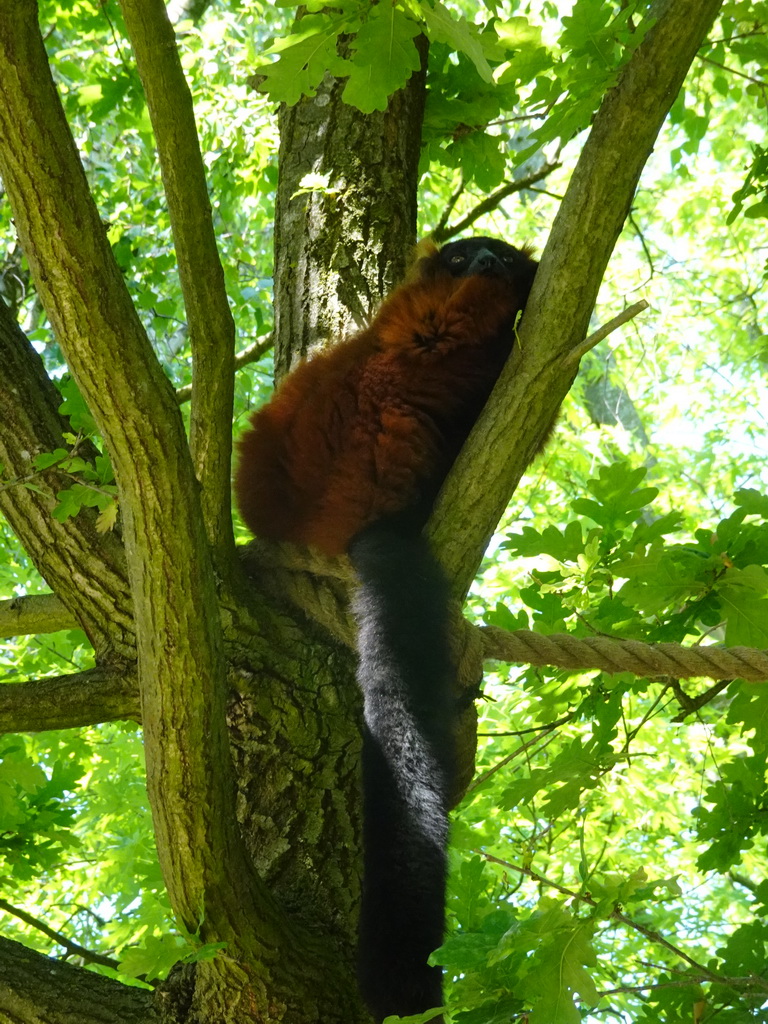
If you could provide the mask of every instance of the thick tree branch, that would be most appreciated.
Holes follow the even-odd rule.
[[[35,0],[9,0],[0,6],[0,171],[11,202],[16,226],[39,292],[68,363],[110,449],[117,472],[125,527],[127,562],[135,604],[148,783],[160,858],[173,907],[190,932],[229,942],[232,957],[241,951],[269,977],[269,964],[283,956],[299,970],[300,948],[266,889],[252,873],[238,830],[225,715],[226,673],[212,564],[202,517],[199,494],[178,406],[134,309],[91,196],[51,75],[39,30]],[[259,986],[254,996],[257,1006],[266,992]]]
[[[61,630],[77,628],[79,624],[76,618],[56,595],[52,594],[33,595],[0,601],[0,639],[27,635],[51,633]]]
[[[78,673],[23,682],[0,685],[0,732],[31,732],[80,727],[108,721],[127,720],[141,721],[138,684],[135,670],[122,672],[96,668]]]
[[[158,149],[165,193],[167,198],[182,290],[185,302],[193,359],[192,404],[190,427],[190,444],[196,475],[200,482],[203,515],[215,555],[224,567],[229,565],[234,551],[231,514],[231,471],[235,328],[226,293],[223,270],[216,245],[205,173],[197,134],[192,97],[181,66],[172,25],[163,0],[119,0],[147,100]]]
[[[256,340],[235,356],[234,367],[236,371],[243,367],[259,360],[273,347],[274,341],[271,333],[269,336]],[[176,398],[178,403],[182,404],[192,398],[193,388],[191,384],[176,389]]]
[[[100,534],[95,527],[95,510],[82,510],[78,516],[63,523],[53,517],[57,492],[72,485],[70,479],[54,468],[34,479],[34,488],[21,485],[0,491],[0,508],[37,568],[69,613],[68,626],[75,619],[86,632],[99,657],[136,659],[132,606],[121,539],[115,534]],[[70,425],[57,411],[62,397],[48,377],[42,362],[5,304],[0,300],[0,457],[7,479],[24,478],[32,473],[32,459],[40,453],[69,447],[62,434]],[[84,444],[78,451],[86,459],[95,454]]]
[[[149,991],[123,985],[116,981],[72,965],[54,960],[16,942],[0,937],[0,1020],[13,1024],[103,1024],[160,1024],[162,1018],[153,1008],[154,995]]]
[[[670,685],[683,709],[672,721],[679,721],[708,703],[734,678],[760,683],[768,679],[768,652],[751,648],[687,647],[676,644],[649,644],[606,637],[576,637],[569,634],[544,635],[525,630],[510,632],[494,627],[478,627],[456,618],[454,644],[463,669],[460,688],[471,692],[476,686],[482,660],[497,660],[578,670],[598,669],[607,673],[631,672],[649,678],[717,678],[723,680],[696,697],[688,697],[675,682]],[[125,719],[141,721],[136,674],[97,668],[80,673],[0,686],[0,732],[60,729]],[[271,556],[254,546],[246,555],[247,565],[262,590],[280,601],[289,600],[349,647],[354,647],[354,626],[346,602],[346,588],[350,581],[348,563],[341,561],[322,579],[311,570],[323,566],[305,562],[285,550],[282,558],[277,548]],[[254,622],[242,608],[235,608],[231,624],[233,638],[242,634],[241,641],[233,639],[233,649],[254,629]]]
[[[489,539],[521,477],[550,428],[576,371],[566,356],[582,342],[604,270],[628,212],[644,164],[699,45],[706,36],[722,0],[656,0],[647,16],[654,23],[601,105],[552,228],[520,330],[519,341],[490,400],[444,486],[430,524],[430,533],[459,596],[466,593]]]

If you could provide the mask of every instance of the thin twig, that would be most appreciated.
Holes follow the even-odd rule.
[[[763,88],[768,87],[768,81],[756,78],[720,63],[698,53],[698,59],[705,63],[709,64],[736,76],[740,77]]]
[[[64,463],[77,457],[77,453],[84,439],[80,432],[76,438],[71,448],[62,456],[53,463],[41,469],[35,470],[28,474],[0,483],[0,492],[5,491],[17,486],[25,484],[37,478],[42,476],[52,470],[57,470],[62,472],[61,467]],[[64,475],[72,477],[79,483],[84,484],[84,481],[75,475],[64,470]]]
[[[456,204],[466,188],[463,177],[458,186],[447,202],[434,229],[433,236],[437,239],[441,238],[445,230],[448,219],[455,208]]]
[[[115,500],[117,495],[117,488],[115,487],[113,491],[108,491],[103,488],[83,479],[77,475],[71,472],[65,471],[64,475],[76,482],[80,486],[109,498]]]
[[[694,698],[685,693],[678,680],[670,680],[668,685],[673,692],[682,710],[672,718],[672,722],[682,722],[690,714],[695,712],[708,703],[718,694],[730,684],[731,680],[719,680],[701,694]]]
[[[725,43],[730,44],[734,41],[755,36],[763,36],[767,34],[765,30],[755,30],[741,33],[737,33],[727,38],[726,37],[708,40],[708,46],[711,48],[719,44]]]
[[[438,236],[436,231],[434,236],[436,241],[442,242],[458,234],[469,227],[483,215],[492,211],[506,198],[513,194],[527,189],[532,185],[548,176],[551,172],[561,166],[560,162],[554,162],[546,165],[536,172],[516,181],[510,182],[502,186],[492,193],[459,221],[449,227],[444,227]]]
[[[61,933],[53,929],[42,921],[0,898],[0,910],[3,910],[44,934],[66,950],[67,955],[79,957],[89,963],[93,963],[119,970],[119,961],[87,949],[72,941]]]
[[[591,334],[566,357],[566,363],[571,364],[576,363],[589,351],[611,333],[649,307],[649,303],[645,300],[640,300],[629,307]]]
[[[234,367],[236,371],[247,365],[257,361],[269,351],[274,346],[274,336],[271,334],[265,337],[257,339],[235,356]],[[192,391],[192,384],[179,387],[175,393],[178,404],[183,404],[191,399]]]
[[[538,734],[519,746],[515,751],[504,757],[485,772],[473,780],[466,791],[468,795],[483,784],[502,768],[534,746],[560,726],[572,720],[577,715],[574,711],[547,726],[543,727]]]
[[[640,287],[647,285],[653,279],[655,272],[654,261],[647,242],[643,233],[631,212],[628,216],[628,220],[634,231],[640,243],[647,261],[649,269],[649,275]]]
[[[615,905],[610,915],[611,919],[619,921],[643,935],[651,941],[664,947],[687,963],[708,980],[727,984],[729,980],[708,969],[666,939],[659,933],[633,920],[619,910]],[[481,850],[473,851],[488,861],[525,875],[538,883],[552,888],[570,898],[586,904],[594,908],[598,908],[598,902],[588,895],[579,893],[565,887],[528,868],[498,858]],[[768,989],[768,982],[761,979],[754,979],[761,982],[759,987]]]
[[[688,976],[678,981],[669,981],[665,982],[622,986],[616,988],[598,991],[598,998],[603,998],[612,995],[634,992],[653,991],[672,988],[685,988],[711,981],[710,978]],[[734,987],[746,987],[754,985],[754,976],[740,978],[736,977],[727,979],[727,984]]]

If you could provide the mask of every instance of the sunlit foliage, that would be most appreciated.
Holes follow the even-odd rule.
[[[600,294],[595,326],[640,297],[652,307],[586,357],[553,439],[516,494],[469,601],[475,618],[505,628],[768,648],[768,485],[766,158],[768,27],[760,4],[732,0],[697,57],[650,160]],[[447,967],[453,1019],[461,1024],[615,1022],[768,1022],[767,821],[768,685],[667,680],[500,666],[486,677],[477,777],[455,818],[449,936],[437,959]],[[643,2],[441,4],[436,1],[314,3],[293,30],[291,6],[231,1],[213,5],[199,23],[180,26],[179,45],[194,97],[215,222],[241,349],[271,332],[272,235],[277,164],[276,104],[312,92],[327,69],[348,78],[348,101],[363,111],[378,109],[414,69],[414,36],[424,26],[432,38],[420,205],[421,230],[449,233],[491,192],[514,181],[524,182],[467,229],[543,246],[593,113],[638,42]],[[2,931],[42,950],[88,960],[61,939],[110,958],[121,977],[151,982],[196,948],[194,937],[175,933],[158,868],[143,785],[140,735],[130,724],[1,740],[0,845]],[[41,10],[52,66],[110,242],[166,372],[178,388],[190,382],[190,354],[170,229],[149,120],[116,3],[44,1]],[[57,378],[66,370],[34,292],[0,194],[0,288]],[[71,671],[92,663],[84,635],[73,632],[19,640],[0,649],[3,683]],[[4,526],[0,598],[42,592],[44,585]],[[269,358],[237,372],[235,431],[270,389]],[[357,32],[351,50],[340,57],[336,39]],[[72,419],[73,437],[89,426]],[[65,380],[63,398],[77,403]]]

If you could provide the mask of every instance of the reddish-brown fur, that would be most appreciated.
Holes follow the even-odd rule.
[[[240,456],[235,485],[241,514],[249,528],[259,536],[310,545],[329,554],[343,553],[359,529],[387,514],[398,512],[426,496],[433,497],[484,404],[510,350],[516,317],[526,301],[528,289],[509,279],[487,276],[454,277],[425,260],[422,278],[404,283],[385,301],[368,329],[300,364],[281,384],[270,402],[252,417],[251,426],[239,443]]]
[[[358,681],[363,697],[364,730],[362,751],[364,876],[360,911],[358,977],[362,994],[377,1023],[392,1015],[414,1015],[443,1004],[441,971],[427,962],[443,938],[449,794],[454,790],[455,671],[449,644],[449,585],[426,539],[420,532],[438,488],[482,408],[513,344],[515,321],[528,296],[537,266],[528,252],[482,236],[424,250],[405,283],[386,300],[368,329],[300,365],[280,386],[270,403],[255,415],[241,442],[236,487],[243,518],[261,536],[308,544],[333,555],[347,550],[359,583],[352,604],[358,624]]]

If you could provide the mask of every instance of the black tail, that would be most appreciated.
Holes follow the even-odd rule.
[[[360,582],[354,606],[359,626],[359,657],[358,680],[364,696],[363,782],[364,800],[364,874],[359,937],[359,977],[362,994],[378,1022],[390,1014],[409,1015],[442,1005],[441,970],[427,965],[427,957],[441,944],[443,936],[446,867],[447,799],[453,772],[453,671],[448,646],[448,585],[427,541],[419,534],[404,533],[384,520],[360,532],[348,550]]]

